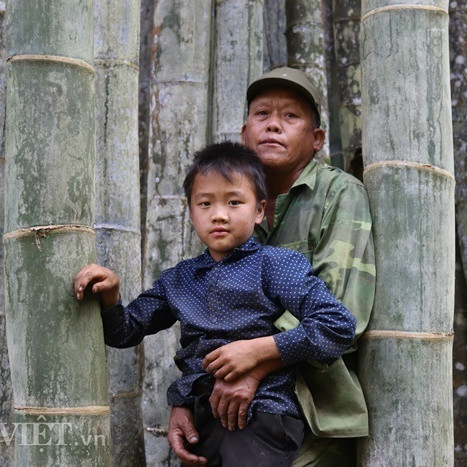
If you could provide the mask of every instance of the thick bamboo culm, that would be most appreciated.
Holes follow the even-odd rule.
[[[370,413],[370,436],[360,442],[359,459],[360,465],[383,466],[448,466],[453,464],[452,361],[455,256],[453,155],[449,66],[447,0],[397,3],[387,0],[368,0],[362,2],[362,133],[365,168],[364,179],[369,195],[374,223],[375,246],[377,254],[377,286],[374,310],[368,331],[361,340],[360,375]]]
[[[238,0],[234,2],[228,2],[221,0],[216,0],[215,21],[212,47],[214,60],[212,67],[214,71],[213,75],[211,140],[215,142],[227,140],[240,141],[241,129],[246,117],[246,90],[250,82],[262,75],[263,69],[263,0]]]
[[[0,359],[0,423],[4,423],[4,426],[12,427],[14,422],[13,403],[13,397],[7,347],[5,314],[4,279],[3,273],[4,269],[4,261],[3,248],[0,248]],[[4,168],[5,164],[4,151],[4,134],[5,112],[6,88],[6,71],[4,41],[4,25],[5,5],[0,3],[0,128],[3,128],[0,137],[0,206],[4,206]],[[12,463],[14,448],[14,444],[0,435],[0,465],[11,465]],[[0,218],[0,228],[3,233],[4,227],[4,220],[3,211],[1,211]]]
[[[156,0],[153,29],[154,33],[151,62],[150,135],[147,174],[147,203],[145,239],[143,257],[144,287],[149,288],[154,280],[158,279],[161,271],[173,266],[181,260],[195,255],[202,251],[190,225],[188,209],[182,188],[182,182],[193,153],[207,143],[209,75],[212,7],[210,0]],[[166,396],[167,387],[180,375],[172,359],[178,346],[179,334],[174,327],[169,330],[145,338],[145,371],[143,403],[145,409],[143,415],[146,432],[147,465],[164,465],[177,462],[164,436],[167,432],[169,412]]]
[[[75,299],[72,285],[74,276],[84,265],[95,261],[95,237],[93,229],[95,144],[94,123],[94,77],[92,49],[93,1],[59,3],[51,1],[18,0],[9,3],[7,13],[7,36],[8,74],[6,128],[5,258],[7,335],[17,422],[24,428],[15,438],[15,465],[53,465],[110,465],[110,430],[104,346],[99,308],[96,299],[87,297],[81,304]],[[25,426],[34,427],[32,435]]]
[[[329,156],[329,121],[327,83],[327,75],[325,53],[324,24],[323,17],[324,13],[322,0],[286,0],[286,11],[287,27],[286,32],[288,56],[288,65],[303,70],[319,90],[321,99],[320,108],[321,126],[327,133],[323,147],[315,157],[318,160],[322,161]]]
[[[138,129],[138,77],[140,2],[132,0],[95,0],[94,46],[96,77],[96,125],[97,143],[96,166],[96,209],[95,222],[97,255],[98,263],[115,271],[120,279],[120,289],[122,300],[126,304],[141,292],[141,251]],[[143,345],[127,349],[106,348],[111,413],[112,465],[145,466],[145,459],[141,397]]]

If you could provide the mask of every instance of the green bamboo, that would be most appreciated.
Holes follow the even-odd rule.
[[[188,165],[195,151],[206,144],[208,120],[208,102],[211,20],[211,0],[158,0],[155,4],[153,32],[152,63],[150,114],[150,131],[147,192],[146,229],[143,258],[144,285],[149,288],[162,270],[173,266],[181,260],[199,253],[202,249],[190,226],[188,209],[181,185]],[[179,375],[173,360],[179,337],[178,331],[170,330],[145,338],[146,368],[143,393],[144,421],[146,429],[146,448],[148,465],[165,465],[176,460],[170,452],[166,437],[169,412],[166,399],[166,389]]]
[[[322,0],[286,0],[286,9],[287,27],[286,31],[288,55],[288,66],[300,69],[306,73],[320,91],[321,95],[321,106],[320,110],[321,126],[326,132],[325,142],[322,148],[314,158],[321,161],[329,157],[329,126],[327,82],[327,75],[325,53],[325,35],[323,17],[323,7]]]
[[[370,436],[361,442],[359,460],[361,465],[422,466],[453,466],[452,379],[452,334],[454,299],[454,178],[449,71],[448,28],[447,0],[416,1],[403,3],[386,0],[363,0],[362,5],[362,135],[365,166],[364,180],[369,194],[373,216],[378,278],[374,310],[369,329],[363,337],[361,347],[360,377],[368,403],[370,418]]]
[[[56,2],[49,0],[16,0],[9,3],[6,17],[8,66],[7,75],[5,226],[4,230],[7,332],[16,417],[15,462],[18,466],[40,466],[110,465],[110,430],[103,336],[98,301],[88,297],[80,304],[74,296],[72,284],[75,273],[95,258],[95,237],[93,229],[94,183],[94,122],[93,15],[92,1]]]
[[[120,290],[123,301],[127,303],[141,292],[141,251],[139,181],[138,124],[138,75],[140,2],[131,0],[95,0],[94,50],[96,74],[96,122],[97,144],[96,173],[96,210],[95,221],[97,256],[99,263],[115,271],[120,278]],[[118,349],[106,348],[111,414],[112,453],[113,465],[140,466],[145,464],[141,393],[143,348],[139,346],[131,349]]]
[[[240,141],[241,128],[246,118],[246,101],[245,97],[248,84],[262,74],[263,66],[263,0],[237,0],[233,2],[221,0],[216,0],[215,20],[214,53],[214,65],[212,119],[211,136],[213,141],[221,141],[225,140]]]
[[[0,269],[1,273],[0,288],[0,422],[6,431],[0,434],[0,465],[4,466],[11,465],[13,461],[14,443],[10,442],[8,435],[12,430],[14,420],[13,403],[13,398],[7,348],[5,315],[4,311],[5,305],[3,271],[3,247],[0,250]],[[4,25],[5,3],[0,1],[0,129],[2,129],[0,135],[0,205],[4,205],[4,170],[5,166],[4,149],[4,134],[5,112],[6,86],[5,60],[4,39]],[[3,233],[4,223],[3,209],[0,212],[0,228]]]
[[[339,95],[339,111],[340,131],[345,170],[350,171],[356,175],[352,169],[352,161],[361,163],[361,79],[360,56],[360,26],[361,0],[333,0],[332,5],[333,17],[334,48],[337,67],[337,80]]]

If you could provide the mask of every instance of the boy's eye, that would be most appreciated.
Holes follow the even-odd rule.
[[[230,203],[228,204],[235,206],[239,205],[242,203],[238,200],[232,200],[228,202]]]
[[[199,206],[206,207],[210,205],[211,203],[208,201],[203,201],[199,203]]]

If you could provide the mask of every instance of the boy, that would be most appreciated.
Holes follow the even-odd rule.
[[[92,292],[100,294],[106,344],[116,347],[136,346],[147,334],[153,334],[180,321],[182,349],[177,352],[176,361],[183,375],[168,388],[168,404],[193,408],[200,441],[191,451],[209,460],[209,465],[238,466],[255,466],[290,465],[303,439],[304,421],[294,392],[295,372],[294,364],[307,359],[328,363],[339,357],[351,343],[355,333],[355,319],[329,292],[322,281],[314,276],[309,262],[304,256],[291,250],[261,246],[252,237],[254,227],[263,219],[266,195],[262,167],[254,152],[236,143],[226,142],[209,146],[197,153],[183,185],[189,205],[191,219],[197,234],[208,247],[203,255],[184,261],[163,273],[150,290],[144,292],[125,308],[119,303],[118,279],[112,271],[96,265],[87,266],[75,277],[75,292],[80,300],[87,285],[92,283]],[[230,382],[259,363],[281,359],[286,366],[262,379],[249,409],[248,424],[244,430],[228,431],[212,415],[208,399],[216,377]],[[273,324],[286,308],[301,321],[295,329],[280,333]]]

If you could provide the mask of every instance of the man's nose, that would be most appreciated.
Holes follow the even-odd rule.
[[[267,125],[267,131],[273,132],[276,133],[280,133],[281,131],[281,127],[277,117],[271,117],[268,122]]]

